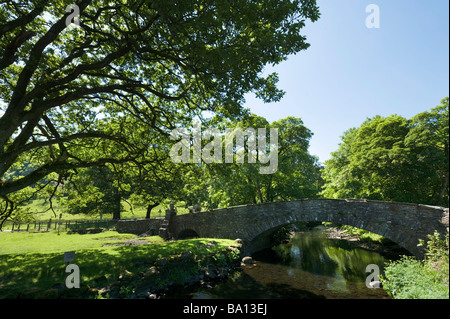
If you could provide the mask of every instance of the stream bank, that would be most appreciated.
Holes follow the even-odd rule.
[[[133,273],[125,271],[120,274],[118,279],[106,288],[98,289],[98,294],[105,298],[146,299],[158,299],[172,295],[174,291],[178,291],[187,289],[191,290],[201,287],[210,287],[216,283],[226,280],[231,273],[239,268],[239,264],[241,248],[241,244],[237,243],[223,249],[201,256],[196,255],[190,251],[185,251],[179,254],[160,258],[155,261],[150,267],[144,267],[141,271]],[[207,245],[213,246],[217,244],[212,240]]]
[[[411,256],[412,254],[402,247],[386,238],[384,238],[382,242],[377,241],[365,240],[361,239],[361,235],[345,233],[346,231],[340,227],[336,226],[326,227],[325,233],[327,238],[337,240],[344,240],[354,246],[378,253],[384,257],[389,260],[398,260],[404,255]]]
[[[382,289],[370,289],[366,284],[368,274],[366,270],[368,265],[377,265],[382,275],[386,259],[377,252],[360,247],[347,240],[335,229],[332,234],[325,234],[326,227],[320,225],[309,230],[305,229],[296,229],[295,234],[289,239],[270,248],[254,253],[251,258],[244,258],[240,271],[234,272],[228,279],[218,283],[212,287],[181,291],[177,291],[166,298],[183,299],[390,299],[389,295]],[[289,234],[284,231],[293,229],[280,230],[279,239]],[[342,238],[332,239],[332,235]]]
[[[239,278],[244,278],[243,286],[252,286],[256,283],[261,290],[261,281],[267,280],[263,273],[275,270],[282,272],[283,267],[275,266],[267,258],[268,254],[273,256],[274,251],[270,249],[254,254],[253,262],[245,264],[240,262],[243,256],[239,254],[241,247],[239,243],[212,256],[206,257],[199,261],[191,253],[185,252],[178,256],[174,256],[157,260],[153,267],[136,277],[122,274],[114,286],[109,288],[109,298],[119,298],[140,299],[144,298],[157,299],[214,298],[225,296],[229,298],[233,298],[247,295],[228,293],[227,289],[233,290],[235,286],[242,284]],[[387,260],[397,260],[403,255],[410,255],[407,251],[393,242],[384,239],[380,242],[367,240],[356,234],[348,234],[343,228],[333,225],[324,226],[319,225],[327,239],[355,247],[355,249],[363,249],[381,255]],[[291,298],[297,296],[301,298],[343,298],[341,294],[334,292],[327,292],[326,288],[309,290],[299,284],[296,288],[291,287],[285,292],[281,287],[285,287],[288,281],[284,278],[280,287],[272,285],[260,296],[264,298],[268,297],[279,298]],[[285,243],[299,234],[308,232],[315,228],[317,224],[309,224],[302,228],[294,228],[289,231],[289,239],[285,238]],[[364,295],[370,298],[386,298],[385,293],[372,291]],[[357,286],[350,280],[351,290],[360,292],[365,289]],[[136,287],[132,292],[127,294],[126,287]],[[157,279],[149,283],[149,278]],[[249,296],[256,297],[250,292]],[[304,279],[306,273],[302,271]],[[219,291],[219,296],[214,294]],[[191,273],[186,269],[192,269]]]

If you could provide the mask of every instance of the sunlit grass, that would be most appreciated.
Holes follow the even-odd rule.
[[[147,269],[159,258],[167,257],[180,254],[188,250],[199,257],[224,249],[236,241],[225,239],[209,239],[201,238],[168,242],[164,242],[159,236],[145,237],[140,237],[130,234],[122,234],[112,231],[95,234],[72,234],[62,233],[58,236],[56,232],[41,233],[9,232],[0,233],[0,297],[13,298],[20,293],[34,288],[49,289],[55,285],[63,285],[66,279],[64,256],[64,251],[75,251],[75,260],[71,262],[79,266],[82,285],[94,286],[99,285],[99,279],[104,284],[116,280],[121,272],[126,271],[135,272]],[[119,244],[131,239],[147,240],[149,244],[132,245],[104,246],[106,244]],[[214,241],[216,245],[207,246],[209,241]]]
[[[52,206],[54,210],[49,210],[49,202],[45,199],[37,199],[29,201],[25,206],[30,209],[31,215],[34,220],[47,221],[51,219],[59,218],[59,215],[62,214],[62,220],[74,220],[97,219],[101,217],[97,214],[72,214],[68,213],[65,207],[58,200],[54,200]],[[127,201],[122,201],[121,219],[138,218],[146,218],[146,207],[133,205],[132,207]],[[164,217],[165,213],[165,210],[169,208],[169,204],[163,203],[153,208],[151,212],[151,218],[160,217]],[[184,202],[180,202],[175,204],[178,214],[183,214],[188,213],[188,208],[186,208]],[[104,219],[112,219],[112,213],[104,213],[102,217]]]
[[[114,231],[108,231],[95,234],[82,234],[62,232],[58,236],[58,232],[47,232],[35,233],[27,232],[0,232],[0,255],[4,255],[34,253],[55,253],[69,251],[95,248],[99,248],[108,243],[114,243],[139,237],[136,235],[118,233]],[[156,236],[152,237],[143,237],[139,239],[155,242],[162,241],[161,237]]]
[[[343,225],[342,228],[346,234],[357,235],[359,236],[359,240],[369,242],[377,242],[382,244],[387,242],[389,240],[384,237],[366,230],[361,229],[356,227],[345,225]]]

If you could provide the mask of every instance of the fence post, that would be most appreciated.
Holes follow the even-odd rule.
[[[58,236],[60,233],[60,229],[62,221],[61,222],[62,214],[61,212],[59,216],[58,227]],[[56,225],[55,223],[55,227],[56,229]]]

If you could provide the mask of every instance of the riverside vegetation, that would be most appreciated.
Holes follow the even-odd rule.
[[[397,299],[449,299],[449,238],[448,233],[444,236],[436,232],[428,236],[429,240],[425,243],[423,240],[420,244],[426,247],[426,257],[423,261],[417,260],[409,256],[404,256],[399,260],[389,263],[385,269],[385,274],[381,277],[384,289],[393,297]]]
[[[449,180],[449,97],[443,97],[440,105],[409,118],[398,115],[375,116],[344,132],[339,147],[324,164],[308,150],[313,133],[295,113],[272,122],[252,112],[245,104],[247,93],[266,103],[280,102],[286,93],[278,87],[279,75],[275,72],[266,74],[266,66],[275,66],[310,47],[303,30],[322,16],[316,0],[236,1],[216,1],[214,5],[193,1],[82,1],[78,3],[80,16],[75,18],[66,9],[67,3],[60,0],[29,0],[26,6],[12,1],[1,1],[0,7],[0,229],[8,229],[10,223],[29,223],[40,218],[30,205],[32,199],[45,199],[55,218],[57,203],[77,219],[83,214],[98,217],[108,213],[115,220],[126,218],[125,207],[141,207],[146,219],[164,212],[165,201],[185,202],[184,208],[197,205],[207,209],[307,198],[343,198],[378,200],[448,206]],[[118,234],[105,232],[94,237],[63,234],[56,239],[53,234],[0,234],[0,292],[8,291],[13,298],[33,289],[33,295],[60,295],[65,276],[62,258],[63,251],[75,250],[85,288],[99,287],[114,295],[110,285],[118,279],[127,284],[120,286],[118,296],[136,296],[141,292],[128,288],[137,274],[146,274],[162,258],[186,259],[191,269],[203,270],[209,258],[212,264],[222,264],[224,258],[236,258],[233,249],[223,257],[223,249],[234,243],[215,239],[197,239],[166,243],[157,238],[125,238]],[[176,142],[168,137],[174,128],[191,127],[195,118],[201,120],[202,127],[223,131],[227,128],[259,128],[278,129],[278,170],[272,174],[258,174],[261,163],[213,163],[206,165],[180,165],[172,162],[169,151]],[[393,273],[386,277],[394,286],[394,297],[407,286],[399,263],[392,266]],[[443,258],[430,258],[414,267],[434,271],[445,266]],[[114,245],[110,242],[138,241],[142,244]],[[73,28],[66,18],[72,18],[80,24]],[[321,113],[320,105],[308,105]],[[243,155],[248,157],[248,146]],[[141,243],[150,240],[153,244]]]
[[[296,231],[308,231],[313,227],[322,224],[326,227],[327,237],[342,240],[348,240],[353,245],[378,252],[387,258],[383,272],[380,277],[383,289],[394,299],[449,299],[449,237],[448,233],[444,236],[437,232],[429,235],[426,242],[421,240],[419,244],[425,248],[425,260],[419,260],[397,245],[386,238],[362,229],[346,225],[334,225],[330,223],[324,222],[322,223],[300,223],[295,225]],[[296,233],[290,233],[288,227],[279,231],[276,238],[277,244],[272,249],[281,256],[285,256],[284,245],[277,245],[281,243],[289,243],[289,237]]]
[[[0,232],[0,298],[156,298],[162,295],[170,295],[172,288],[183,287],[201,284],[206,286],[212,280],[227,278],[240,256],[239,245],[234,240],[199,238],[169,242],[165,242],[158,236],[141,237],[130,234],[122,234],[111,230],[95,234],[71,234],[63,232],[58,236],[56,232],[35,233],[17,232]],[[420,243],[426,248],[426,257],[422,262],[411,256],[404,256],[385,265],[385,270],[381,277],[383,287],[391,297],[398,299],[448,299],[449,260],[448,255],[448,237],[436,233],[429,236],[429,241]],[[80,289],[67,289],[64,284],[67,275],[64,271],[63,253],[71,250],[77,251],[74,263],[80,266]],[[364,241],[383,243],[385,239],[377,235],[350,227],[342,227],[343,231],[351,236],[356,236]]]
[[[425,256],[424,260],[419,260],[410,255],[402,255],[394,249],[390,261],[386,263],[383,274],[380,277],[383,287],[389,295],[395,299],[449,299],[449,237],[448,233],[444,236],[437,232],[433,234],[429,234],[426,242],[421,240],[419,245],[425,247]],[[380,245],[387,245],[389,241],[385,238],[379,235],[364,230],[349,226],[342,226],[343,232],[352,236],[357,236],[360,242],[375,243],[380,247]]]

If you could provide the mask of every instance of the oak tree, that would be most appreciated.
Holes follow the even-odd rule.
[[[240,0],[194,1],[146,0],[75,0],[79,15],[76,23],[69,24],[73,11],[66,11],[67,2],[59,0],[35,0],[27,1],[7,0],[0,3],[0,216],[3,220],[30,194],[49,185],[58,185],[72,169],[130,162],[145,162],[146,145],[139,144],[140,135],[145,129],[135,132],[137,124],[163,134],[177,125],[190,122],[193,117],[203,111],[209,111],[227,117],[238,116],[243,113],[244,94],[252,92],[265,101],[276,101],[284,95],[276,86],[277,76],[273,74],[265,77],[261,75],[265,65],[278,63],[286,59],[288,55],[307,49],[308,45],[301,31],[307,20],[314,21],[320,16],[315,0],[268,0],[258,1]],[[28,162],[33,169],[24,174],[15,174]],[[17,195],[32,187],[31,193],[24,196]],[[131,126],[130,117],[136,119]]]

